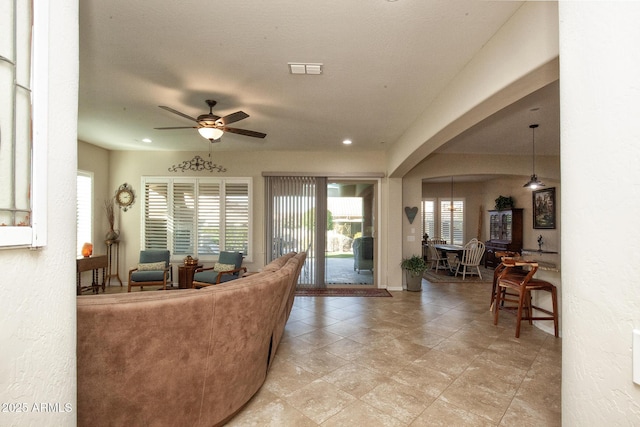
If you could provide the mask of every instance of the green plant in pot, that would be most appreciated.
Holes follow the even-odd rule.
[[[404,258],[401,263],[401,268],[405,270],[408,291],[420,291],[423,274],[429,267],[427,263],[421,256],[414,255],[408,258]]]
[[[508,197],[500,195],[499,197],[495,199],[495,209],[498,210],[506,210],[510,209],[514,207],[514,201],[512,197],[510,196]]]

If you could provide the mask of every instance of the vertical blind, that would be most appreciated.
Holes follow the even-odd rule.
[[[144,205],[143,245],[145,249],[169,249],[174,256],[182,256],[191,255],[206,260],[214,259],[222,251],[238,251],[250,257],[251,208],[250,204],[251,186],[250,179],[190,178],[172,179],[168,178],[144,178]]]
[[[299,279],[298,286],[312,286],[323,283],[324,269],[317,266],[324,266],[324,252],[315,250],[319,245],[318,239],[324,239],[324,228],[318,226],[326,223],[326,178],[318,177],[290,176],[269,176],[265,178],[267,224],[266,228],[267,256],[267,262],[291,251],[301,252],[306,250],[307,258]],[[320,228],[323,232],[318,232]]]

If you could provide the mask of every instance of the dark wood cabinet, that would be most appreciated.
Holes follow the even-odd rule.
[[[495,257],[495,251],[507,251],[520,252],[522,248],[523,238],[523,209],[515,209],[498,211],[496,210],[489,211],[489,224],[490,226],[489,239],[485,244],[486,248],[485,255],[485,267],[495,268],[500,263],[500,259]]]

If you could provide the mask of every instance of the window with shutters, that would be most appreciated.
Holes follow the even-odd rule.
[[[163,178],[149,177],[143,179],[144,196],[142,245],[143,249],[169,249],[175,259],[181,259],[188,255],[207,261],[215,260],[221,251],[241,251],[247,260],[251,260],[251,179],[243,178]]]
[[[435,215],[435,209],[436,203],[435,199],[426,199],[422,201],[422,235],[427,234],[431,238],[435,238],[440,236],[436,236]]]
[[[77,242],[77,257],[81,256],[82,247],[86,242],[93,243],[93,231],[92,227],[93,221],[93,173],[79,170],[77,173],[77,216],[76,220],[77,230],[76,238]]]
[[[465,204],[463,199],[453,199],[453,209],[452,206],[451,199],[441,199],[440,202],[440,225],[439,223],[440,236],[446,240],[448,244],[455,244],[462,245],[465,243],[464,238],[464,208]]]

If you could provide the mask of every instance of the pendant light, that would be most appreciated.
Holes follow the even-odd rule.
[[[540,187],[544,187],[546,185],[539,180],[535,172],[535,129],[540,125],[536,124],[532,124],[529,126],[532,130],[532,137],[533,157],[532,155],[533,169],[532,174],[530,180],[522,187],[529,188],[534,190]]]
[[[451,188],[450,205],[449,210],[453,212],[454,210],[455,212],[454,203],[453,190],[454,178],[455,177],[451,176]]]

